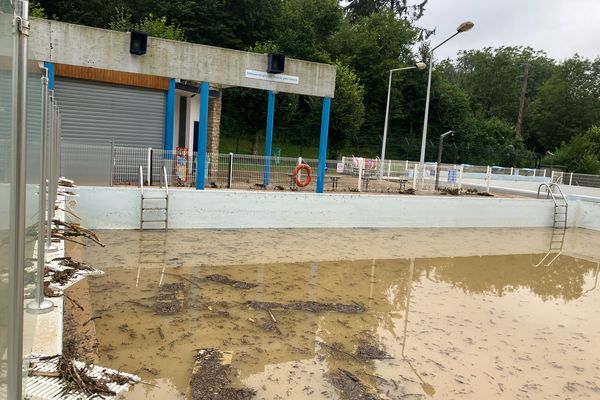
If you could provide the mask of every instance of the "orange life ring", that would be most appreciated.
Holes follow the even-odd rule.
[[[294,170],[292,175],[293,177],[294,183],[299,187],[304,187],[310,184],[311,180],[312,169],[311,168],[308,164],[302,163],[297,166]],[[298,178],[298,173],[299,175],[300,170],[305,170],[307,174],[307,175],[304,181],[300,181]]]

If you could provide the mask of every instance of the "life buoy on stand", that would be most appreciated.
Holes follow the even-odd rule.
[[[294,170],[292,176],[295,184],[299,187],[304,187],[310,184],[311,180],[312,169],[311,168],[308,164],[302,163],[297,166]],[[298,177],[298,173],[302,170],[306,171],[307,176],[306,177],[302,182]]]

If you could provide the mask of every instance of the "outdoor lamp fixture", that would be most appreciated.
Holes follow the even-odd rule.
[[[413,65],[414,66],[392,69],[389,72],[389,78],[387,98],[386,111],[384,124],[383,139],[381,155],[380,161],[381,165],[379,173],[379,178],[381,179],[383,175],[383,171],[385,158],[386,144],[388,128],[389,121],[390,99],[391,90],[392,76],[393,72],[400,71],[415,69],[423,70],[428,66],[422,62],[418,62]]]
[[[453,136],[454,132],[455,131],[451,130],[447,132],[440,135],[439,141],[438,158],[436,170],[435,190],[438,190],[439,184],[439,177],[441,169],[442,156],[443,146],[443,140],[446,136],[451,135]]]
[[[467,31],[474,27],[474,23],[470,21],[467,21],[460,24],[457,28],[455,33],[430,50],[430,54],[429,69],[427,90],[425,110],[423,128],[421,148],[419,164],[419,174],[422,178],[424,170],[425,155],[428,121],[431,88],[432,68],[434,61],[434,51],[459,34]],[[418,185],[421,186],[421,180],[420,178]]]

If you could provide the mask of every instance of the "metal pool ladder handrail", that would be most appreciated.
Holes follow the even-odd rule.
[[[139,168],[140,176],[140,193],[143,198],[143,168],[140,164]]]
[[[540,194],[542,187],[546,187],[547,197],[548,199],[551,195],[556,207],[558,205],[557,198],[556,200],[555,194],[552,189],[557,188],[561,197],[561,200],[563,200],[565,204],[569,205],[568,204],[566,197],[562,191],[562,190],[559,185],[555,183],[551,183],[549,184],[545,182],[541,184],[540,184],[538,188],[537,195],[538,200],[540,198]]]

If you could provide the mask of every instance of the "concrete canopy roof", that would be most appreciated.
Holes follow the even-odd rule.
[[[158,76],[198,82],[208,81],[212,86],[234,86],[323,97],[334,97],[336,70],[333,65],[290,59],[286,59],[285,74],[290,77],[290,83],[273,81],[281,76],[266,75],[267,55],[209,46],[149,37],[147,53],[140,56],[129,53],[130,33],[120,32],[42,19],[32,18],[29,44],[31,57],[36,60],[71,65]],[[251,71],[259,71],[258,75]]]

